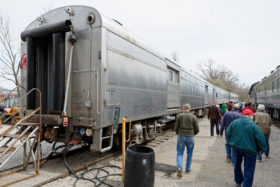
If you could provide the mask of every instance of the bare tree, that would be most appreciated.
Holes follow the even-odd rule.
[[[229,91],[233,91],[236,87],[237,86],[238,78],[234,73],[223,65],[216,65],[216,62],[212,59],[208,59],[205,61],[197,64],[201,77],[206,80],[210,82],[215,85],[225,89]]]
[[[249,90],[249,86],[245,84],[241,84],[240,86],[239,84],[237,91],[236,89],[238,96],[239,94],[239,99],[242,101],[248,101],[249,99],[249,93],[248,95]]]
[[[227,72],[228,74],[228,69],[226,67],[219,65],[215,66],[216,62],[212,59],[208,59],[205,61],[197,64],[198,68],[201,73],[202,78],[206,79],[207,80],[215,79],[224,80],[226,76]]]
[[[237,85],[238,79],[237,75],[235,75],[232,71],[228,71],[226,74],[226,75],[224,79],[223,81],[222,79],[223,82],[226,86],[228,91],[234,91],[237,87],[238,89],[238,83]]]
[[[15,48],[15,38],[11,28],[11,26],[8,19],[5,19],[1,14],[0,16],[0,67],[0,77],[11,82],[15,84],[15,86],[22,87],[20,84],[20,78],[19,80],[20,71],[20,67],[17,54]],[[20,96],[19,92],[19,88],[18,87],[17,92],[18,96]]]

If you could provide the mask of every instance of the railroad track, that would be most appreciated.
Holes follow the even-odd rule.
[[[111,153],[107,155],[101,157],[92,161],[86,163],[81,166],[77,167],[72,169],[72,171],[76,173],[82,171],[86,170],[91,166],[93,166],[99,163],[106,161],[110,159],[113,159],[121,155],[121,151],[117,151],[112,153]],[[49,183],[59,179],[62,179],[71,175],[71,172],[67,171],[52,177],[39,183],[39,184],[34,185],[33,187],[39,187],[41,186]]]
[[[89,161],[77,167],[74,167],[71,169],[72,173],[69,171],[65,171],[56,175],[54,175],[49,178],[45,180],[41,181],[33,186],[35,187],[42,186],[57,180],[65,178],[69,176],[82,171],[86,172],[90,169],[95,167],[95,166],[103,163],[107,161],[113,160],[116,158],[121,156],[121,151],[117,150],[118,151],[111,151],[111,152],[104,155],[99,156],[98,158],[94,158],[94,160]],[[163,143],[169,139],[174,136],[174,131],[172,134],[171,129],[162,132],[158,134],[157,134],[156,138],[148,142],[147,142],[143,144],[151,147],[155,147]],[[76,155],[81,153],[83,154],[83,150],[85,150],[85,148],[80,148],[82,149],[76,149],[71,152],[71,155],[76,154]],[[0,174],[12,170],[13,170],[23,166],[22,165],[18,165],[11,168],[6,169],[0,172]],[[62,154],[58,154],[50,158],[50,160],[61,159]],[[43,158],[41,161],[43,162],[47,158]],[[43,171],[45,167],[42,167],[41,171]],[[79,156],[83,157],[83,155]]]
[[[72,171],[76,173],[81,171],[85,171],[89,169],[89,168],[106,161],[112,160],[122,155],[120,151],[115,151],[117,152],[110,153],[110,154],[99,158],[93,161],[91,161],[87,163],[82,166],[72,169]],[[174,133],[170,134],[173,131],[170,129],[168,130],[163,132],[157,135],[155,139],[145,143],[143,144],[146,144],[151,147],[155,147],[165,142],[171,138],[174,137]],[[71,175],[71,172],[67,171],[63,173],[62,173],[37,184],[32,187],[38,187],[52,182],[56,180],[65,178]]]

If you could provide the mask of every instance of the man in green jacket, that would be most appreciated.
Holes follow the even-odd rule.
[[[224,115],[227,111],[228,106],[224,103],[224,105],[223,103],[221,107],[222,111],[222,116],[224,116]]]
[[[256,162],[256,156],[261,150],[262,152],[266,151],[266,143],[265,138],[259,127],[255,123],[252,119],[255,114],[249,109],[244,109],[242,112],[243,117],[241,117],[238,119],[234,120],[226,130],[226,135],[230,137],[230,146],[235,150],[236,154],[235,153],[236,159],[234,169],[234,179],[236,183],[236,186],[241,186],[242,182],[244,187],[251,187],[253,183],[254,173]],[[244,157],[244,176],[242,172],[241,165]]]
[[[191,167],[192,157],[194,146],[194,136],[199,133],[199,128],[197,118],[190,112],[191,108],[191,105],[187,103],[183,107],[183,113],[181,113],[177,116],[175,124],[175,131],[178,136],[177,141],[177,160],[176,158],[177,164],[177,175],[180,179],[182,176],[183,156],[185,147],[187,147],[187,156],[186,171],[187,173],[191,172]]]

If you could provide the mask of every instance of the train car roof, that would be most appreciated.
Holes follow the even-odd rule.
[[[263,80],[256,82],[259,84],[261,84],[272,76],[276,75],[280,76],[280,64],[279,67],[278,65],[274,71],[273,69],[269,75],[264,77],[264,78],[261,79]],[[258,84],[254,85],[256,83],[252,84],[251,88],[253,86],[258,86],[256,85]]]
[[[95,18],[95,23],[94,21],[93,27],[103,27],[117,35],[125,39],[143,49],[164,60],[167,64],[171,65],[180,69],[184,72],[208,85],[215,86],[194,73],[194,72],[184,69],[175,61],[171,60],[167,58],[159,52],[150,47],[144,40],[129,31],[118,21],[106,16],[98,10],[94,8],[89,6],[77,5],[73,5],[71,6],[66,6],[54,9],[40,16],[45,22],[41,23],[36,19],[28,25],[25,29],[26,30],[37,28],[41,26],[47,25],[50,21],[47,19],[52,19],[56,21],[62,21],[68,19],[71,13],[66,11],[68,7],[73,11],[73,15],[70,16],[73,25],[77,25],[81,26],[81,28],[85,29],[89,26],[85,19],[83,22],[83,16],[86,17],[91,14],[93,14]]]
[[[94,8],[89,6],[77,5],[72,5],[70,6],[61,7],[50,11],[40,16],[45,22],[40,24],[37,19],[30,23],[25,29],[26,30],[33,29],[48,24],[49,20],[46,19],[51,19],[57,22],[69,19],[69,14],[66,10],[68,7],[72,9],[73,13],[71,20],[73,24],[79,25],[83,28],[87,27],[86,19],[82,19],[83,16],[87,17],[89,14],[93,14],[95,18],[94,17],[95,21],[92,27],[103,27],[112,32],[120,37],[125,39],[143,49],[149,52],[165,61],[166,61],[166,56],[162,55],[162,53],[157,51],[149,46],[144,40],[129,31],[118,21],[109,17],[108,17],[98,10]],[[174,61],[167,59],[171,62],[175,64],[180,67],[180,65]]]
[[[260,81],[254,83],[250,86],[249,93],[248,91],[249,95],[250,95],[256,85],[260,83]]]

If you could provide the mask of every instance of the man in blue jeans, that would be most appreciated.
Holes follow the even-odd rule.
[[[235,150],[235,154],[236,158],[234,169],[234,178],[237,187],[240,187],[243,182],[243,187],[251,187],[253,183],[254,174],[256,162],[256,155],[261,151],[265,152],[267,148],[265,138],[259,127],[255,123],[252,119],[254,114],[252,110],[248,109],[244,109],[242,112],[243,116],[238,119],[234,120],[226,130],[226,136],[230,136],[230,146]],[[244,174],[243,176],[241,165],[244,158]]]
[[[187,103],[183,107],[183,113],[181,113],[177,116],[175,124],[175,131],[178,136],[177,143],[177,160],[176,158],[177,164],[177,175],[180,179],[182,177],[183,159],[183,158],[185,147],[187,148],[187,156],[186,171],[187,173],[191,172],[191,167],[192,157],[194,146],[194,136],[199,133],[199,128],[197,118],[190,112],[191,108],[191,105]]]
[[[227,112],[224,114],[220,129],[220,135],[222,138],[224,129],[226,130],[232,121],[241,117],[241,114],[239,112],[239,105],[237,104],[233,104],[233,107],[231,111]],[[231,146],[229,144],[230,137],[226,136],[225,135],[226,141],[225,147],[226,149],[226,161],[228,162],[232,162],[233,166],[235,163],[235,154],[234,150],[232,150]]]

